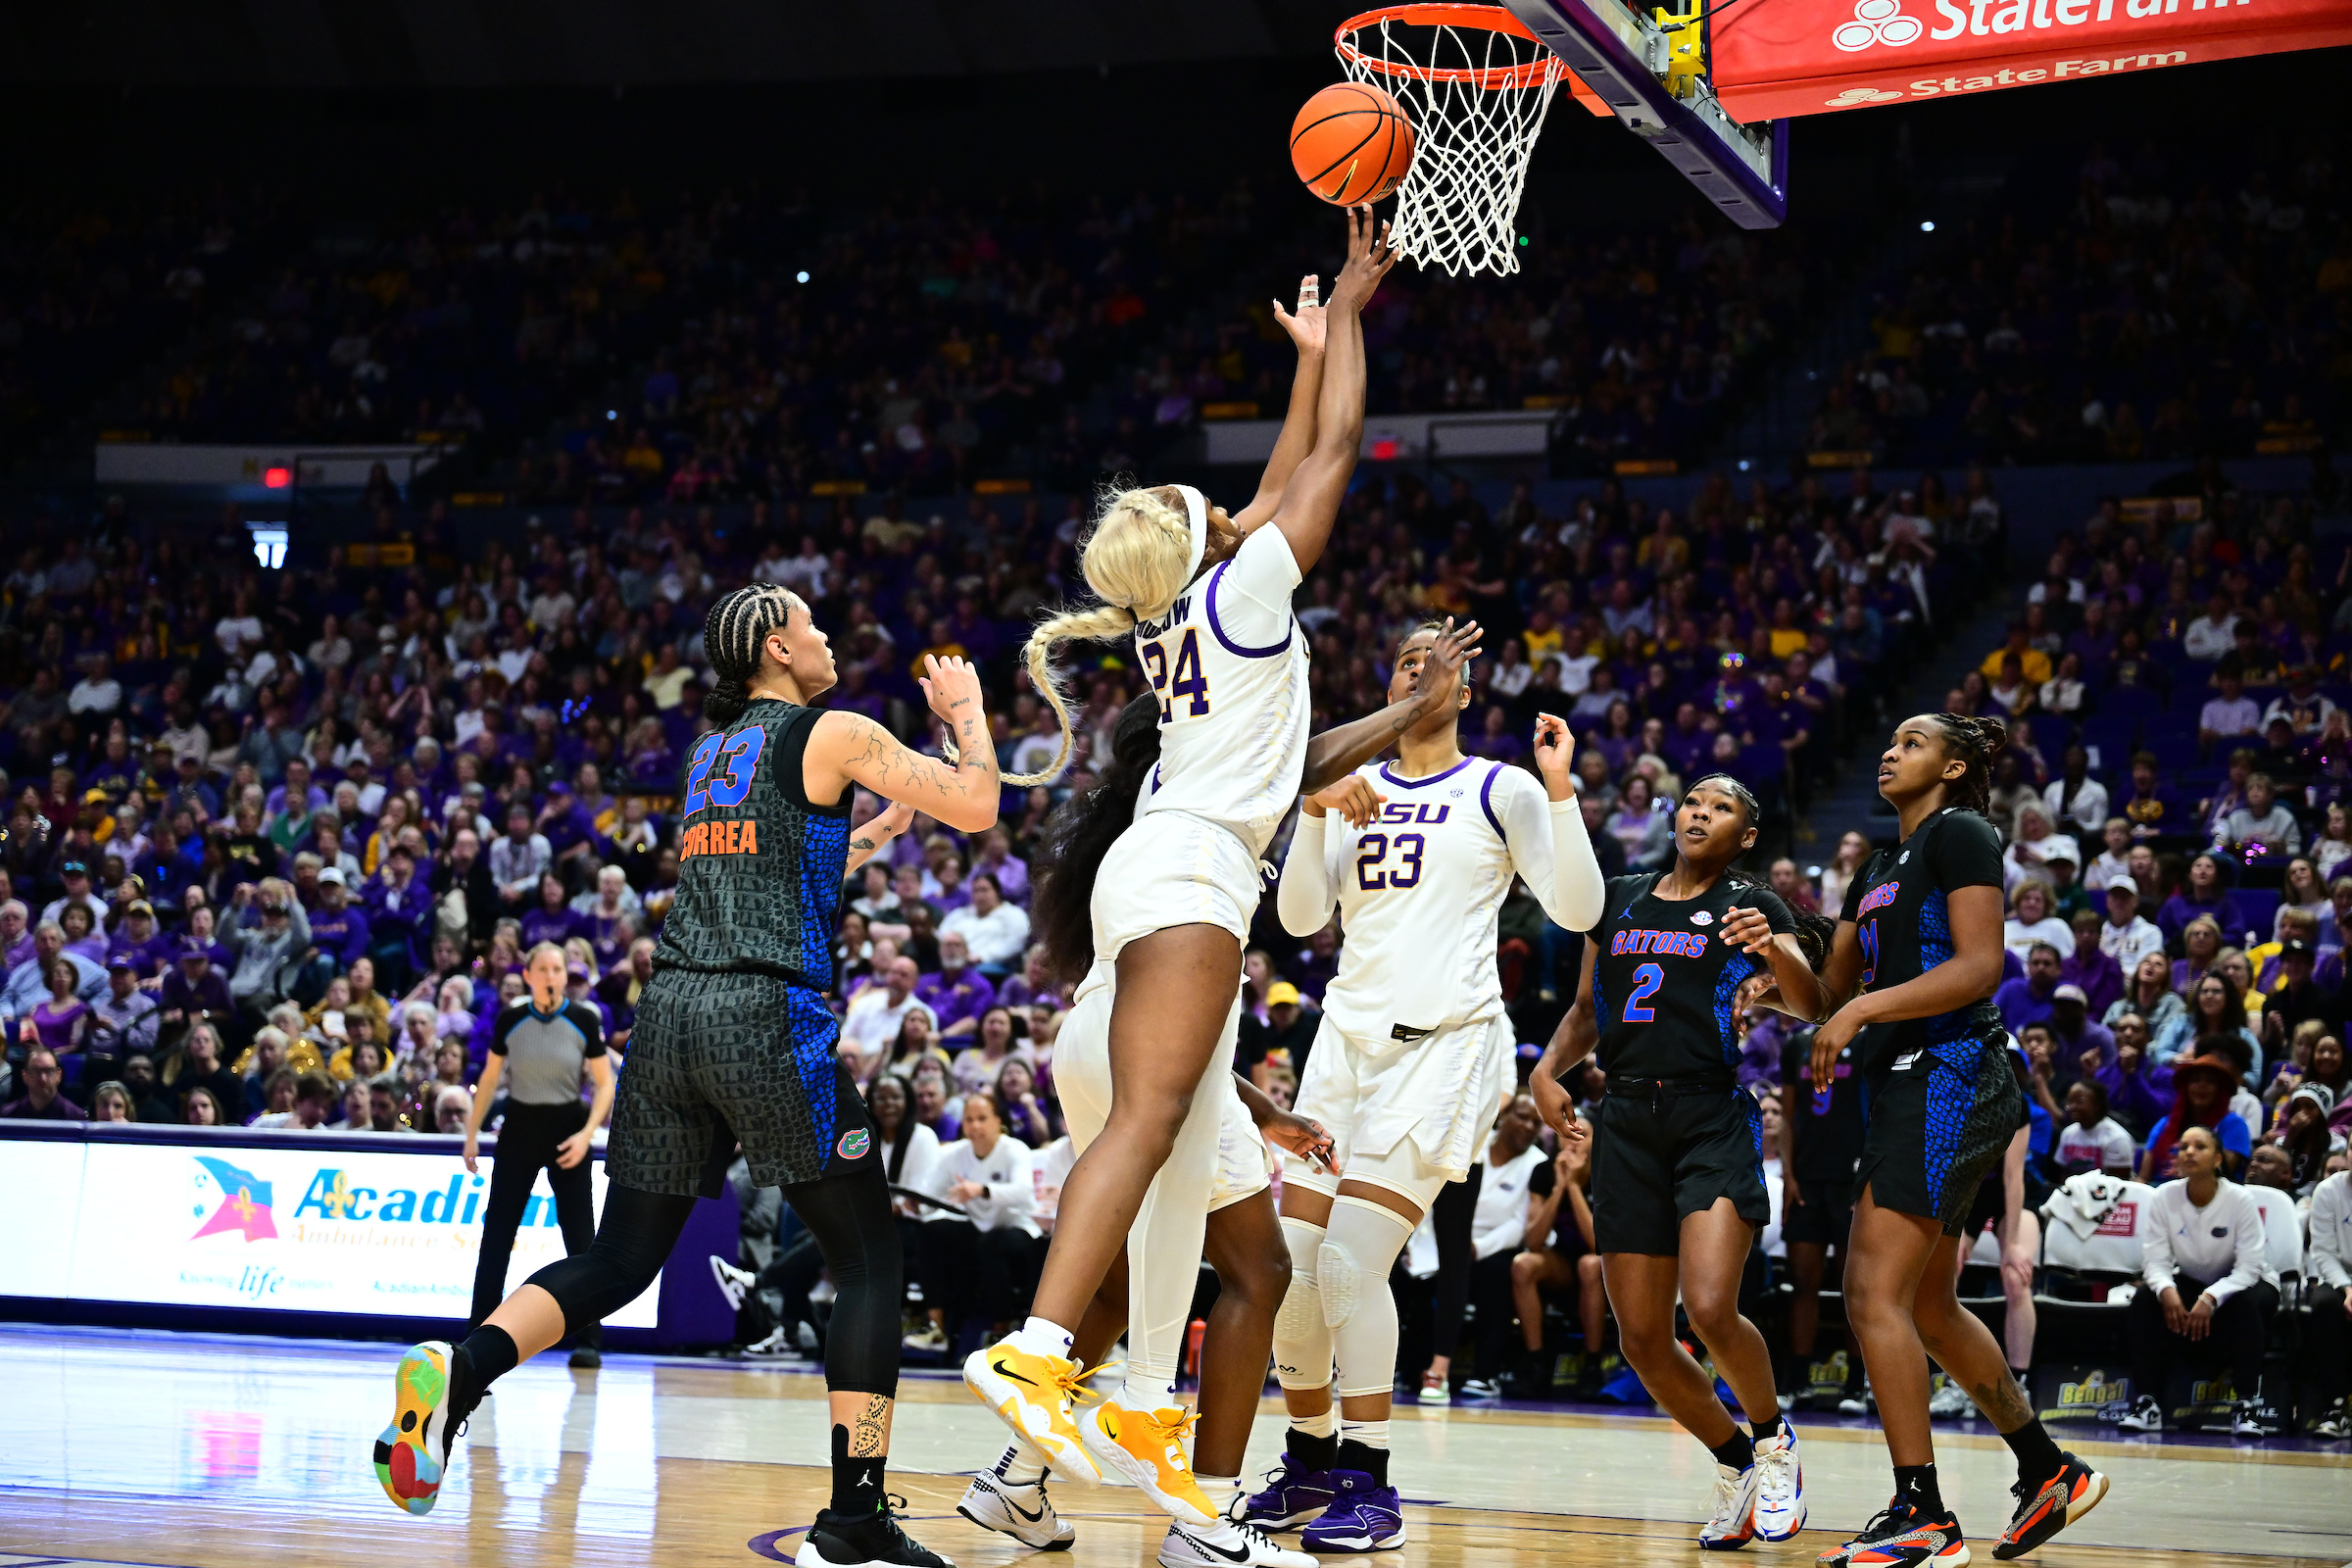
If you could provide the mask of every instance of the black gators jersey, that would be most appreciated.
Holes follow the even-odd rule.
[[[1948,907],[1949,893],[1970,886],[2003,887],[2001,845],[1997,832],[1981,813],[1949,807],[1934,815],[1899,846],[1877,850],[1848,887],[1841,919],[1854,922],[1863,956],[1862,986],[1881,990],[1906,982],[1951,959],[1954,954]],[[1869,1025],[1853,1044],[1864,1072],[1875,1079],[1889,1070],[1898,1057],[1920,1051],[1973,1061],[1982,1042],[2000,1033],[2000,1015],[1988,998],[1937,1015]]]
[[[821,711],[772,699],[756,699],[729,729],[704,736],[689,755],[680,808],[683,820],[678,888],[656,954],[656,964],[697,970],[767,973],[821,991],[829,988],[837,906],[846,864],[851,790],[831,808],[809,805],[803,785],[804,749]]]
[[[1766,887],[1726,876],[1699,898],[1678,902],[1657,899],[1652,891],[1664,872],[1614,878],[1607,884],[1603,922],[1588,937],[1598,946],[1593,978],[1594,1013],[1599,1032],[1597,1059],[1604,1073],[1673,1080],[1736,1067],[1740,1054],[1735,1003],[1741,982],[1770,968],[1766,961],[1723,941],[1720,933],[1726,911],[1737,906],[1761,909],[1775,934],[1792,931],[1795,926],[1785,904]]]

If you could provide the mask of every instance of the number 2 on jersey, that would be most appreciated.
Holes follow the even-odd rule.
[[[1663,984],[1663,968],[1655,962],[1640,965],[1634,972],[1635,986],[1626,1000],[1622,1015],[1623,1022],[1655,1022],[1655,1009],[1645,1004]]]
[[[1156,643],[1144,644],[1142,654],[1149,667],[1153,688],[1160,700],[1160,722],[1165,723],[1177,716],[1176,704],[1179,699],[1190,701],[1184,716],[1203,716],[1210,711],[1207,685],[1202,668],[1196,628],[1188,628],[1177,651],[1172,673],[1164,650]]]

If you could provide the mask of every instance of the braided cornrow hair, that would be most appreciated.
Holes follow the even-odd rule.
[[[751,700],[750,683],[759,671],[764,641],[770,632],[786,624],[798,599],[791,591],[777,584],[756,583],[730,592],[714,602],[708,612],[704,632],[704,653],[718,680],[704,702],[703,710],[713,724],[724,729],[742,715]]]
[[[1991,760],[2006,744],[2006,728],[1998,719],[1941,712],[1930,716],[1942,737],[1947,757],[1961,760],[1967,765],[1962,777],[1945,785],[1945,803],[1985,814],[1989,806]]]

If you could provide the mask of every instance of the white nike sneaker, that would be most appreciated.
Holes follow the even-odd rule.
[[[1316,1557],[1280,1545],[1254,1525],[1222,1519],[1213,1527],[1200,1527],[1180,1522],[1171,1523],[1156,1559],[1167,1568],[1319,1568]]]
[[[1974,1416],[1977,1412],[1977,1406],[1966,1391],[1953,1379],[1947,1377],[1932,1396],[1929,1405],[1929,1413],[1934,1417],[1957,1419]]]
[[[1784,1420],[1779,1434],[1755,1444],[1756,1495],[1753,1521],[1756,1538],[1769,1543],[1784,1542],[1793,1537],[1805,1524],[1807,1509],[1802,1489],[1802,1470],[1795,1432]]]
[[[963,1517],[982,1528],[1009,1536],[1028,1547],[1044,1550],[1066,1550],[1075,1540],[1075,1527],[1060,1519],[1046,1493],[1044,1481],[1025,1484],[1011,1483],[990,1472],[975,1475],[956,1510]]]
[[[730,1309],[739,1311],[746,1297],[757,1284],[757,1275],[732,1264],[717,1254],[710,1254],[708,1260],[717,1287],[725,1298]]]
[[[1697,1544],[1705,1550],[1730,1550],[1741,1548],[1756,1535],[1754,1519],[1759,1483],[1759,1469],[1754,1463],[1740,1471],[1719,1463],[1710,1507],[1710,1517],[1699,1533]]]

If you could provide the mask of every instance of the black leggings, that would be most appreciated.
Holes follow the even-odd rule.
[[[547,1172],[566,1254],[582,1254],[592,1245],[595,1229],[590,1159],[585,1157],[567,1169],[557,1164],[557,1147],[586,1124],[586,1108],[576,1101],[567,1104],[536,1105],[510,1101],[496,1143],[473,1287],[469,1327],[478,1326],[503,1300],[512,1251],[538,1172]],[[598,1323],[592,1321],[580,1333],[581,1344],[600,1344]]]
[[[2222,1301],[2214,1311],[2206,1339],[2195,1343],[2167,1327],[2160,1292],[2143,1284],[2129,1305],[2127,1321],[2135,1396],[2145,1394],[2165,1402],[2167,1376],[2176,1357],[2227,1360],[2234,1394],[2240,1399],[2258,1398],[2268,1324],[2278,1303],[2277,1289],[2259,1281]],[[2182,1275],[2174,1282],[2183,1307],[2193,1307],[2208,1286]]]
[[[1471,1293],[1475,1244],[1474,1219],[1486,1160],[1482,1157],[1475,1162],[1466,1178],[1444,1185],[1434,1200],[1430,1209],[1438,1255],[1431,1353],[1450,1357],[1458,1350],[1465,1305]]]
[[[1522,1346],[1512,1291],[1512,1265],[1519,1249],[1508,1247],[1476,1261],[1468,1271],[1473,1298],[1477,1302],[1476,1377],[1492,1380],[1513,1362],[1512,1357]]]
[[[899,1308],[904,1273],[902,1250],[881,1167],[874,1162],[846,1175],[783,1187],[783,1197],[813,1236],[838,1292],[824,1352],[828,1390],[896,1397],[901,1347]],[[656,1194],[614,1183],[609,1189],[602,1223],[588,1250],[543,1268],[530,1278],[563,1308],[567,1331],[608,1317],[650,1286],[672,1251],[696,1200],[693,1197]]]

